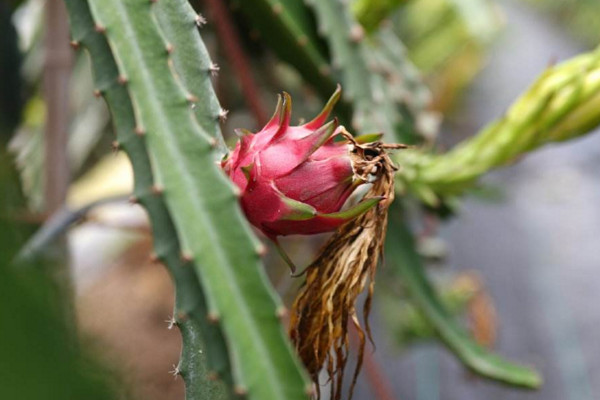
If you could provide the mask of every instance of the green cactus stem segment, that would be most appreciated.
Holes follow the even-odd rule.
[[[161,32],[152,9],[154,3],[144,0],[89,0],[96,25],[102,26],[119,69],[129,80],[127,87],[133,103],[137,124],[143,128],[157,183],[164,188],[164,198],[180,238],[183,251],[190,254],[207,300],[208,314],[222,329],[227,340],[236,390],[246,392],[249,399],[306,399],[307,379],[288,342],[277,317],[278,301],[262,270],[256,250],[260,245],[253,236],[239,209],[234,189],[214,162],[215,151],[211,143],[214,139],[196,120],[190,109],[188,91],[183,87],[179,76],[174,73],[169,53],[165,51],[167,41]],[[208,94],[203,92],[197,97],[200,102]],[[173,41],[174,53],[180,46]]]
[[[219,400],[227,398],[227,393],[231,392],[232,382],[229,359],[225,342],[219,327],[209,325],[206,320],[207,310],[203,292],[194,270],[182,260],[180,246],[173,222],[161,197],[152,195],[150,188],[155,184],[150,161],[143,137],[135,133],[136,121],[130,96],[125,86],[118,84],[119,72],[108,44],[103,34],[94,29],[94,23],[86,0],[67,0],[72,36],[80,45],[87,49],[91,58],[96,86],[105,98],[112,115],[119,146],[127,153],[131,161],[135,179],[134,197],[146,209],[153,229],[155,258],[164,262],[174,280],[176,291],[176,300],[172,323],[176,324],[181,333],[183,342],[181,358],[176,370],[182,375],[186,385],[186,400],[198,400],[208,398]],[[211,380],[211,375],[222,377],[220,381]]]

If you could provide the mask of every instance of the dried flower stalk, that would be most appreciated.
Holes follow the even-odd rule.
[[[320,397],[318,374],[324,366],[331,382],[331,399],[340,400],[345,367],[348,360],[349,347],[348,322],[352,322],[358,334],[359,350],[357,364],[353,374],[349,397],[351,397],[362,363],[366,340],[371,337],[368,321],[374,287],[374,277],[379,257],[382,252],[387,228],[387,211],[394,198],[394,174],[396,169],[385,150],[407,147],[399,144],[388,145],[378,142],[359,144],[345,131],[344,135],[353,145],[353,164],[356,177],[373,183],[365,198],[383,198],[377,206],[340,227],[321,249],[319,257],[306,269],[306,283],[301,289],[293,305],[290,324],[290,334],[298,353],[317,386],[317,397]],[[368,290],[363,309],[364,329],[361,325],[355,305],[357,298],[368,284]]]

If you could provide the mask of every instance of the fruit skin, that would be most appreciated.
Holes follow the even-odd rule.
[[[322,111],[314,120],[299,126],[290,126],[291,110],[291,98],[286,92],[280,97],[274,115],[264,128],[255,134],[242,130],[236,131],[241,137],[233,151],[222,162],[222,167],[229,177],[241,190],[241,205],[249,221],[271,239],[281,236],[296,234],[314,234],[332,231],[378,203],[379,198],[367,199],[345,211],[340,211],[348,198],[358,186],[366,182],[353,172],[353,144],[345,140],[336,142],[332,140],[345,130],[336,120],[325,122],[342,91],[339,86]]]

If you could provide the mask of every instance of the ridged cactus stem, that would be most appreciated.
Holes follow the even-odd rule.
[[[224,339],[218,326],[210,325],[206,319],[207,309],[203,292],[194,270],[182,260],[180,247],[175,228],[163,200],[153,192],[154,182],[150,161],[143,136],[135,134],[136,121],[130,96],[125,86],[119,83],[119,73],[105,36],[96,29],[86,1],[76,0],[66,0],[70,18],[73,45],[86,47],[91,57],[97,91],[103,95],[111,111],[117,137],[116,146],[124,150],[130,158],[135,179],[134,195],[132,199],[139,203],[146,209],[153,229],[154,241],[154,257],[165,264],[173,278],[176,290],[176,298],[172,324],[180,328],[183,343],[181,360],[175,371],[184,377],[186,385],[186,400],[207,399],[227,399],[226,393],[231,392],[232,382],[228,355]],[[221,377],[222,381],[215,381],[212,377]]]
[[[549,68],[536,81],[512,106],[505,115],[487,126],[477,135],[463,142],[447,153],[439,155],[428,155],[416,150],[398,153],[396,159],[403,168],[397,176],[400,184],[397,189],[410,189],[429,205],[436,206],[442,198],[457,195],[474,184],[479,177],[492,169],[511,163],[524,154],[548,143],[569,140],[587,133],[600,124],[600,48]]]
[[[222,327],[229,350],[236,393],[255,400],[306,399],[309,387],[306,375],[292,351],[279,319],[285,311],[267,280],[260,262],[264,247],[253,235],[239,207],[236,190],[216,164],[218,140],[199,124],[191,109],[193,105],[207,100],[213,94],[204,92],[196,98],[180,79],[184,74],[175,67],[170,55],[181,46],[176,42],[168,42],[159,27],[153,8],[156,2],[144,0],[89,0],[97,31],[107,39],[118,67],[120,82],[128,88],[134,108],[137,133],[144,135],[155,175],[154,194],[164,199],[179,235],[184,261],[193,263],[206,297],[209,321]]]
[[[314,10],[320,31],[325,35],[331,49],[332,65],[340,74],[346,98],[352,102],[353,108],[352,127],[360,133],[383,132],[387,141],[416,142],[417,133],[433,134],[433,132],[419,132],[421,118],[425,115],[424,108],[429,99],[428,92],[415,69],[406,58],[402,44],[397,37],[387,29],[382,29],[378,34],[367,37],[361,25],[356,21],[345,3],[340,0],[321,1],[315,0],[305,0]]]
[[[173,62],[175,72],[190,95],[197,99],[193,104],[193,110],[197,121],[206,132],[217,141],[220,150],[226,151],[220,129],[220,120],[224,118],[227,112],[220,105],[213,88],[211,78],[219,73],[219,66],[212,61],[204,43],[198,33],[198,28],[206,23],[204,17],[196,13],[187,0],[157,1],[155,12],[160,28],[164,35],[167,45],[167,49]]]

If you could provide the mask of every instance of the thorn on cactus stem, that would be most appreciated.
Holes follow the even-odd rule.
[[[205,25],[206,25],[207,21],[201,14],[197,14],[195,18],[195,22],[196,26],[201,27]]]
[[[134,133],[138,136],[144,136],[146,132],[145,131],[142,127],[138,126],[137,125],[134,129]]]
[[[106,32],[106,28],[103,26],[99,24],[97,24],[94,26],[94,30],[98,33],[104,34]]]
[[[331,69],[328,65],[324,65],[319,68],[319,70],[320,74],[324,76],[329,76],[331,73]]]
[[[153,4],[157,3],[159,1],[157,0],[150,0],[150,3]]]
[[[159,263],[160,261],[160,259],[157,253],[156,252],[152,252],[150,255],[150,262],[153,263]]]
[[[159,196],[163,194],[164,193],[164,189],[162,186],[158,185],[152,185],[151,188],[151,193],[155,196]]]
[[[170,317],[164,321],[168,324],[167,328],[168,330],[172,330],[173,327],[177,325],[177,322],[174,317]]]
[[[182,252],[180,256],[181,261],[185,264],[187,264],[193,261],[193,256],[191,253],[187,252]]]
[[[214,148],[218,147],[218,142],[216,138],[212,137],[211,137],[207,140],[209,140],[209,143],[212,148]]]
[[[209,312],[207,316],[207,318],[208,322],[212,324],[216,324],[218,323],[220,319],[219,315],[213,312]]]
[[[171,43],[167,43],[167,45],[165,46],[167,53],[167,54],[171,54],[173,52],[174,48],[174,47]]]
[[[278,15],[282,13],[283,11],[283,5],[280,3],[278,3],[272,6],[272,10],[275,15]]]
[[[93,92],[94,97],[98,98],[102,96],[102,92],[98,89],[95,89]]]
[[[139,198],[137,196],[133,195],[129,197],[128,202],[133,205],[135,204],[139,204]]]
[[[364,29],[363,29],[361,25],[357,24],[356,24],[351,27],[350,32],[350,38],[352,42],[357,43],[364,39],[365,35]]]
[[[188,318],[188,314],[184,312],[179,312],[178,311],[176,321],[177,319],[177,324],[178,324],[187,320]]]
[[[124,86],[122,85],[126,85],[128,82],[128,81],[127,77],[123,75],[119,75],[117,79],[118,84]]]
[[[186,97],[186,101],[193,104],[199,101],[198,97],[192,94],[188,94]]]
[[[305,391],[306,395],[307,395],[312,398],[313,397],[316,395],[316,390],[314,385],[316,385],[313,383],[307,384]]]
[[[120,147],[121,147],[119,142],[115,140],[111,144],[111,149],[114,153],[118,152],[119,149],[120,151]]]
[[[306,46],[308,42],[308,40],[307,36],[303,35],[299,37],[297,41],[298,45],[302,47]]]
[[[239,199],[242,195],[243,192],[242,191],[237,185],[233,185],[232,190],[234,195],[236,199]],[[220,163],[217,164],[220,165]]]
[[[173,375],[175,379],[179,376],[181,372],[178,365],[177,367],[174,363],[172,366],[172,370],[169,371],[169,373]]]
[[[255,250],[257,255],[260,257],[264,257],[267,253],[267,247],[262,243],[260,243],[256,248]]]
[[[220,69],[220,67],[215,63],[211,63],[211,64],[208,69],[209,73],[210,71],[211,76],[215,77],[217,76]]]
[[[225,122],[226,118],[227,120],[227,116],[229,112],[229,111],[225,109],[221,109],[219,113],[218,118],[221,122]]]
[[[218,373],[214,371],[209,371],[207,375],[207,379],[210,381],[217,381],[219,379],[219,375]]]
[[[73,41],[70,41],[70,46],[75,50],[79,50],[80,46],[80,42],[75,40],[71,40]]]
[[[283,319],[288,315],[288,311],[286,307],[282,305],[278,307],[276,311],[276,317],[281,320]]]
[[[245,396],[248,394],[248,390],[243,386],[239,385],[236,385],[234,388],[234,394],[237,396]]]

